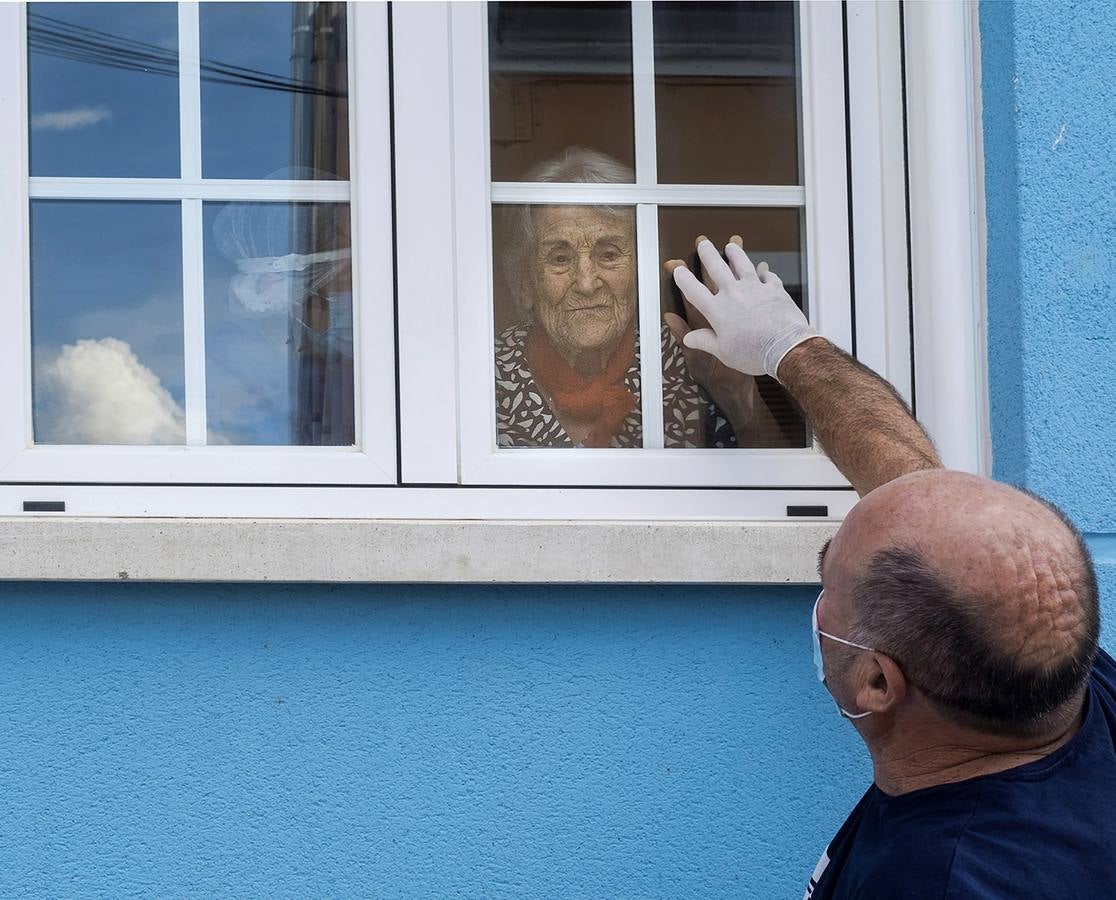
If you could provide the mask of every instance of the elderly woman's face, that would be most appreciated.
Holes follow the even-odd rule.
[[[533,297],[528,298],[536,317],[557,349],[569,357],[589,351],[610,350],[624,333],[633,316],[636,306],[634,231],[631,221],[585,207],[546,206],[535,211],[538,240],[534,258]]]

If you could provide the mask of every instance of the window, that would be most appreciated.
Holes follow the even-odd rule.
[[[308,517],[720,519],[843,516],[856,497],[818,447],[793,402],[771,378],[717,380],[686,356],[672,315],[684,311],[662,263],[692,257],[699,231],[721,244],[737,234],[754,260],[766,259],[819,330],[936,412],[936,427],[978,432],[967,412],[950,425],[946,384],[975,395],[975,377],[940,378],[951,330],[918,303],[910,305],[906,184],[929,205],[944,197],[906,164],[899,3],[532,3],[66,3],[0,7],[0,119],[25,139],[5,148],[2,205],[8,264],[2,301],[19,327],[1,335],[0,480],[8,507],[97,514]],[[912,11],[923,44],[936,34],[931,20],[954,12]],[[915,234],[915,300],[926,276]],[[929,92],[928,62],[907,83]],[[925,157],[922,120],[906,123]]]
[[[358,109],[350,110],[350,39],[345,3],[31,3],[25,12],[28,173],[28,288],[19,320],[27,321],[23,396],[10,396],[5,433],[14,436],[21,418],[28,428],[3,474],[12,480],[110,482],[386,483],[395,480],[393,369],[387,365],[362,378],[362,361],[391,351],[390,283],[360,284],[360,267],[390,272],[389,158],[385,21],[369,19],[361,39],[381,64],[357,75]],[[350,148],[351,119],[369,135],[361,144],[362,194],[354,197]]]
[[[678,312],[679,299],[663,272],[664,259],[693,257],[693,238],[702,230],[722,244],[737,232],[757,260],[767,257],[821,330],[844,347],[852,347],[841,8],[825,4],[600,4],[589,13],[567,4],[490,3],[452,8],[455,171],[458,281],[461,480],[471,484],[796,487],[845,485],[831,463],[816,450],[791,402],[770,378],[730,386],[723,396],[749,396],[749,416],[716,404],[686,365],[681,348],[663,323],[663,312]],[[568,322],[547,323],[547,290],[577,292],[561,249],[577,239],[596,244],[582,256],[618,252],[624,263],[610,270],[604,260],[583,259],[580,264],[598,274],[601,295],[616,297],[615,304],[579,313],[587,341],[596,326],[591,317],[630,329],[619,346],[638,337],[625,387],[635,401],[609,441],[589,432],[585,417],[562,413],[539,366],[562,372],[574,382],[590,380],[552,352]],[[745,155],[731,148],[753,129],[765,137]],[[736,98],[744,125],[722,121],[729,97]],[[571,304],[570,293],[550,303]]]

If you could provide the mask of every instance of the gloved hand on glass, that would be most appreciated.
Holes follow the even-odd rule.
[[[766,374],[777,378],[778,365],[790,350],[818,334],[782,286],[781,279],[762,262],[756,268],[735,239],[726,246],[727,263],[709,239],[701,239],[697,248],[707,279],[712,282],[712,288],[705,285],[680,260],[668,263],[676,283],[691,306],[706,320],[707,326],[688,331],[683,338],[686,347],[708,353],[728,367],[750,375]]]

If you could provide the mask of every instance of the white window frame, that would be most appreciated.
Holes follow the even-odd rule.
[[[240,484],[178,483],[114,484],[45,468],[19,480],[0,469],[0,521],[0,539],[37,520],[43,528],[25,542],[28,555],[71,517],[119,517],[89,521],[97,536],[132,548],[144,576],[231,581],[256,570],[251,526],[193,566],[181,557],[163,563],[179,530],[223,518],[288,520],[284,531],[302,551],[301,580],[371,580],[396,577],[387,544],[359,565],[337,567],[332,557],[339,545],[329,520],[370,519],[430,522],[431,547],[483,556],[475,568],[432,564],[428,579],[536,581],[492,536],[510,520],[549,520],[572,530],[541,580],[601,580],[598,554],[614,548],[580,519],[629,521],[628,546],[658,547],[649,578],[674,570],[680,580],[803,581],[821,534],[832,526],[786,519],[791,504],[825,504],[829,519],[840,519],[857,500],[851,490],[805,487],[740,489],[454,486],[463,476],[458,428],[465,405],[459,395],[430,397],[420,381],[399,384],[402,486],[336,479],[336,485],[254,484],[259,474],[244,465]],[[862,78],[872,88],[850,94],[857,350],[862,360],[887,374],[909,400],[911,350],[917,379],[916,411],[952,467],[988,473],[987,378],[984,368],[983,221],[976,2],[905,5],[906,81],[900,82],[899,2],[849,1],[847,8],[849,78]],[[455,377],[461,363],[455,290],[471,264],[488,267],[488,258],[461,256],[453,121],[431,116],[453,89],[455,60],[431,54],[430,46],[449,46],[456,10],[441,2],[394,5],[395,136],[411,150],[396,155],[398,325],[402,347],[410,334],[424,335],[421,356],[439,384]],[[14,296],[26,305],[27,276],[25,56],[21,5],[0,5],[0,113],[0,124],[24,139],[0,144],[0,298],[13,322]],[[387,97],[353,97],[354,239],[358,210],[386,209],[388,193],[371,164]],[[26,422],[26,373],[8,333],[0,334],[0,422]],[[757,562],[733,568],[708,557],[698,573],[678,562],[693,559],[699,534],[701,522],[719,522]],[[350,4],[351,66],[378,58],[383,4]],[[913,327],[884,297],[907,292],[907,192],[903,189],[904,161],[891,137],[904,127],[903,89],[906,93]],[[364,229],[353,256],[377,261],[376,284],[390,284],[390,242],[375,243]],[[0,460],[9,461],[27,448],[26,437],[0,426]],[[61,559],[51,577],[102,577],[85,563]],[[65,502],[65,514],[23,512],[27,501]],[[131,527],[130,518],[165,516],[154,531]],[[930,136],[954,135],[946,153]],[[35,577],[34,562],[11,577]],[[434,520],[457,520],[448,532]],[[446,535],[474,535],[455,542]],[[416,563],[414,579],[426,580]],[[399,91],[410,84],[405,104]]]
[[[424,395],[441,402],[400,408],[405,480],[476,485],[644,486],[649,487],[847,488],[847,482],[818,448],[782,450],[662,449],[658,219],[658,207],[695,205],[796,208],[805,211],[806,280],[811,318],[818,329],[844,349],[852,347],[845,142],[844,53],[840,5],[805,3],[801,8],[801,49],[803,186],[728,186],[660,185],[656,184],[654,51],[651,2],[640,0],[632,4],[636,180],[632,186],[489,183],[487,10],[482,3],[404,5],[394,10],[396,47],[422,37],[425,53],[453,61],[449,79],[432,80],[419,66],[395,71],[397,96],[423,91],[423,102],[407,110],[396,104],[397,139],[407,138],[407,118],[415,114],[414,132],[436,146],[453,148],[453,171],[431,180],[428,171],[396,173],[400,192],[421,197],[420,206],[448,208],[456,223],[453,251],[432,257],[423,234],[398,230],[399,268],[426,271],[443,263],[435,278],[446,287],[430,293],[424,302],[440,307],[442,320],[458,325],[444,330],[435,355],[458,364],[427,367],[430,342],[422,331],[400,328],[400,378],[403,383],[421,384]],[[591,203],[600,198],[635,205],[638,251],[644,448],[628,450],[509,449],[496,447],[493,341],[491,203]],[[440,445],[436,457],[412,459],[410,446]],[[444,123],[433,141],[429,132],[431,121]],[[444,451],[457,444],[457,460]]]
[[[20,136],[0,148],[0,170],[5,173],[3,216],[8,228],[6,279],[0,306],[7,320],[22,325],[0,333],[0,372],[5,384],[20,387],[0,393],[0,482],[52,481],[138,483],[392,484],[396,479],[394,419],[394,341],[390,290],[392,266],[389,81],[385,65],[362,65],[357,54],[349,53],[351,182],[201,179],[201,92],[198,2],[178,3],[180,142],[181,169],[179,178],[111,178],[29,177],[27,89],[26,4],[0,5],[0,49],[6,64],[3,83],[17,88],[3,97],[2,119],[6,133]],[[181,202],[183,245],[183,314],[185,350],[186,446],[85,446],[35,444],[32,437],[31,394],[29,203],[36,199],[169,200]],[[206,201],[312,201],[350,204],[354,298],[354,394],[357,442],[354,447],[308,447],[206,446],[202,203]],[[369,2],[350,20],[351,46],[365,47],[371,60],[387,59],[387,5]]]

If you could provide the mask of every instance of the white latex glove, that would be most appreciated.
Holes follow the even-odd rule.
[[[673,273],[674,280],[688,301],[708,320],[710,327],[691,331],[685,335],[684,342],[687,347],[708,352],[727,366],[749,375],[767,374],[776,378],[779,364],[788,351],[817,333],[783,287],[782,281],[761,262],[758,272],[741,247],[729,242],[726,248],[729,265],[709,239],[698,244],[698,254],[706,272],[718,287],[713,294],[686,266],[678,266]]]

